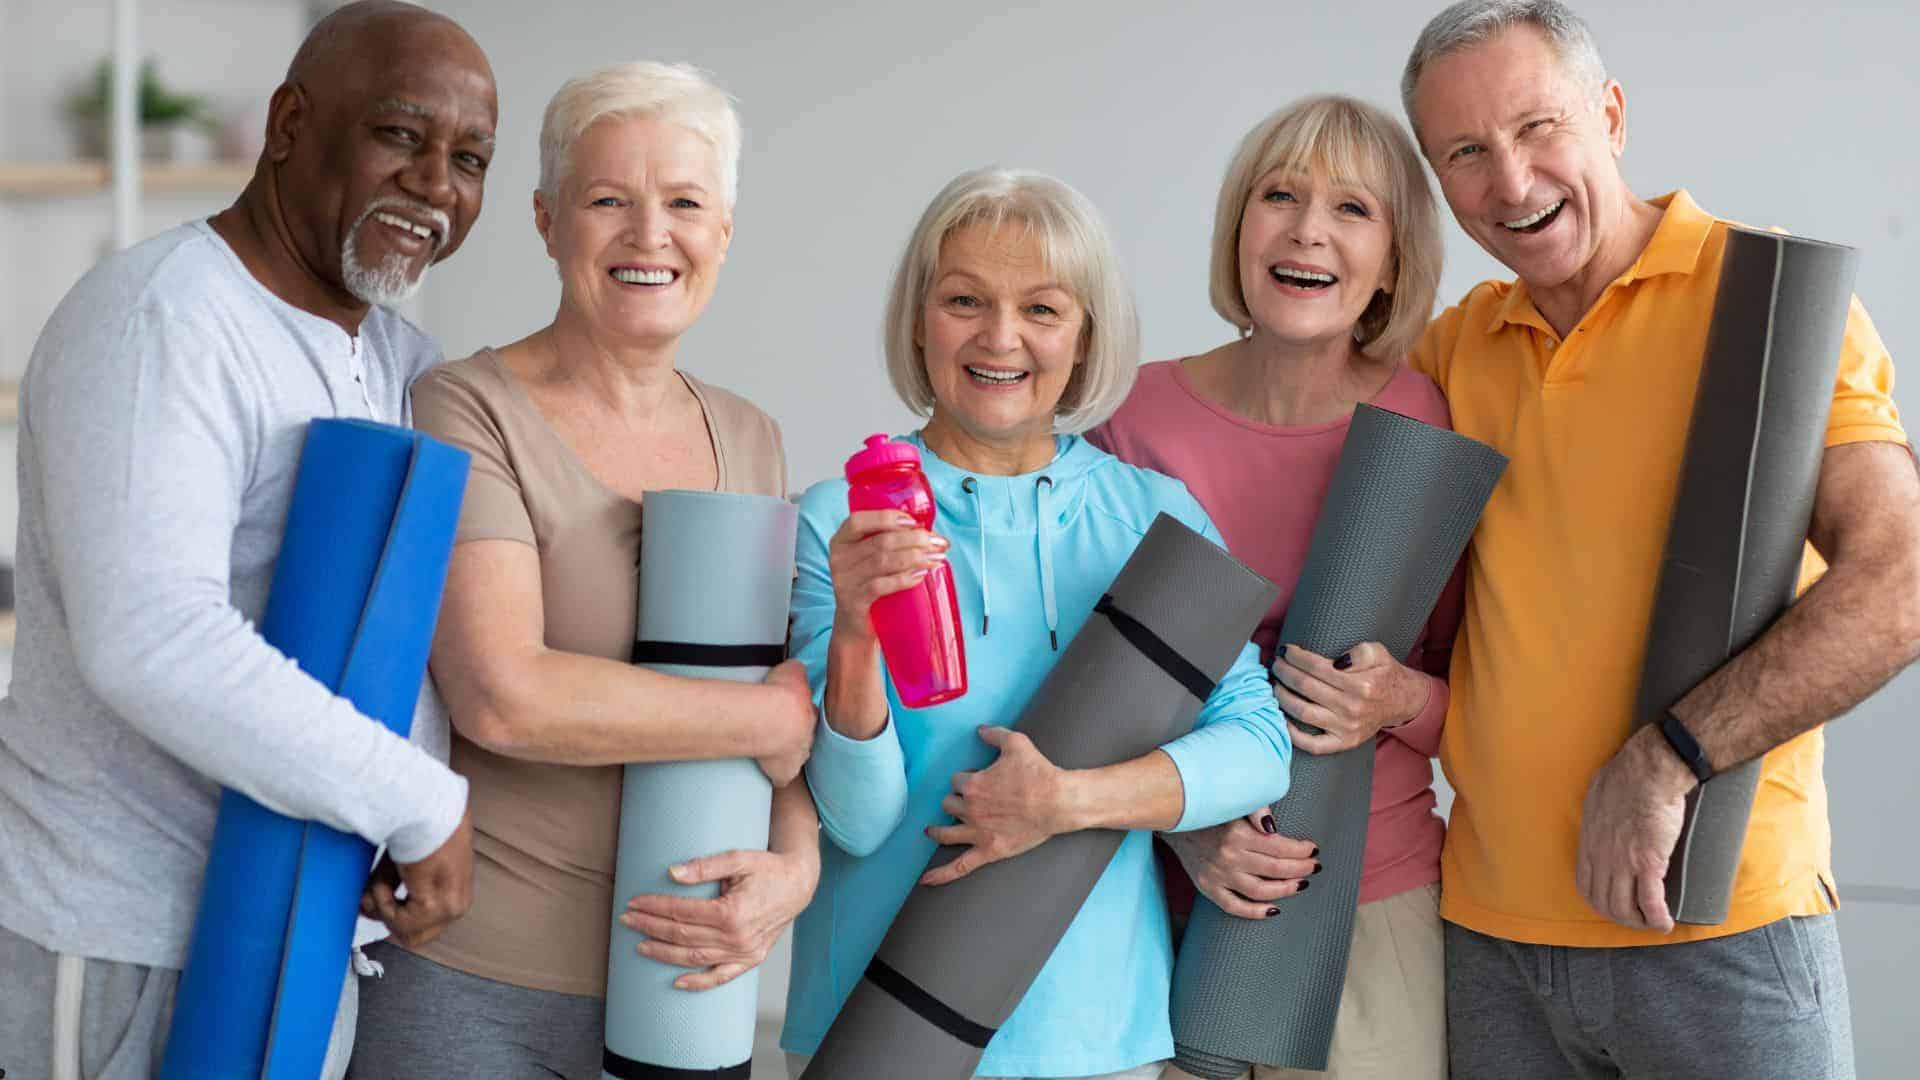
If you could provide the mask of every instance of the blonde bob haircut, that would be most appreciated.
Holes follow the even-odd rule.
[[[1033,171],[986,168],[964,172],[945,186],[924,211],[908,242],[892,282],[883,329],[887,373],[899,397],[917,416],[930,417],[936,403],[921,347],[915,341],[945,239],[967,226],[1019,229],[1038,246],[1043,265],[1085,310],[1080,361],[1055,407],[1054,431],[1073,434],[1098,426],[1118,410],[1131,388],[1139,358],[1139,331],[1133,300],[1119,267],[1104,221],[1087,197],[1058,179]]]
[[[570,79],[557,91],[545,109],[540,137],[540,192],[550,200],[557,198],[559,187],[570,169],[572,145],[595,122],[603,118],[651,115],[688,129],[706,140],[717,152],[723,205],[730,212],[735,203],[742,129],[730,96],[693,65],[633,60],[605,66]]]
[[[1244,137],[1226,170],[1217,202],[1210,265],[1210,298],[1215,311],[1247,336],[1253,327],[1240,275],[1240,224],[1258,181],[1277,170],[1288,176],[1313,177],[1367,191],[1384,207],[1391,230],[1392,290],[1377,292],[1355,325],[1353,336],[1369,357],[1397,358],[1408,354],[1431,317],[1444,256],[1437,211],[1418,150],[1401,125],[1388,114],[1360,100],[1340,95],[1318,95],[1300,99],[1271,114]]]

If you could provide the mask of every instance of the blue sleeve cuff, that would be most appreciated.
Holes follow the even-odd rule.
[[[890,714],[880,732],[868,739],[854,739],[832,729],[822,710],[817,712],[816,731],[806,773],[823,828],[836,845],[858,857],[873,853],[898,825],[905,811],[907,795],[904,755]]]
[[[1291,743],[1284,722],[1258,660],[1257,649],[1249,643],[1231,671],[1202,708],[1194,730],[1162,747],[1181,774],[1184,794],[1183,814],[1172,833],[1208,827],[1248,814],[1285,796],[1290,782]]]

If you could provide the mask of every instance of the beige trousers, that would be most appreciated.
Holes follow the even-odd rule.
[[[1444,988],[1443,930],[1438,908],[1439,885],[1427,885],[1357,908],[1348,968],[1325,1073],[1258,1065],[1242,1079],[1262,1080],[1446,1080],[1447,1060]],[[1169,1065],[1162,1080],[1195,1080],[1182,1069]]]

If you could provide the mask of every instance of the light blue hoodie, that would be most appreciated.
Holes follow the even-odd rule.
[[[1178,480],[1124,463],[1076,436],[1058,437],[1055,459],[1037,472],[1012,477],[972,475],[942,461],[915,435],[938,506],[935,530],[947,538],[966,638],[970,690],[960,699],[926,709],[905,709],[889,682],[890,723],[870,741],[852,741],[821,724],[806,772],[827,837],[818,892],[797,922],[783,1048],[813,1054],[935,849],[924,828],[952,822],[939,808],[956,770],[985,768],[995,755],[975,731],[982,724],[1012,726],[1060,652],[1080,627],[1158,513],[1165,511],[1219,544],[1222,540],[1202,508]],[[1167,1058],[1173,1050],[1168,1011],[1172,955],[1169,923],[1148,831],[1132,831],[1020,1004],[992,1040],[978,1069],[981,1076],[1053,1077],[1104,1074]],[[1201,709],[1195,731],[1165,746],[1185,784],[1185,807],[1178,831],[1212,826],[1276,800],[1287,791],[1291,743],[1251,643]],[[801,501],[791,652],[806,663],[817,699],[823,693],[834,606],[827,542],[848,515],[846,480],[834,479],[811,486]]]

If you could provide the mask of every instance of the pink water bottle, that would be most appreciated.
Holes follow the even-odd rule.
[[[961,626],[951,568],[943,561],[911,587],[875,600],[871,608],[872,623],[896,691],[905,707],[921,708],[956,699],[966,693],[967,681]],[[908,514],[924,529],[932,530],[936,508],[930,486],[922,470],[920,454],[911,444],[889,441],[885,434],[876,434],[865,439],[865,448],[848,459],[844,471],[850,483],[848,499],[851,512],[894,509]]]

